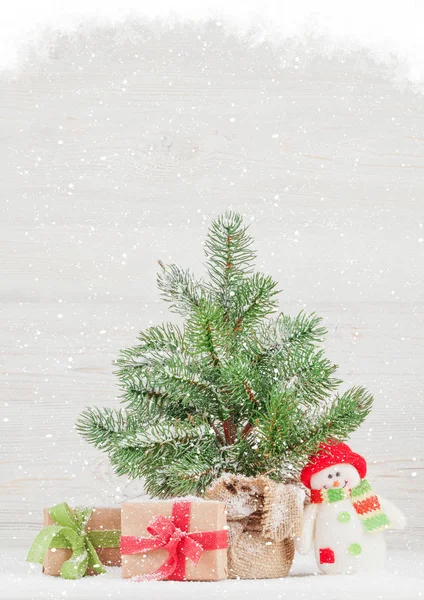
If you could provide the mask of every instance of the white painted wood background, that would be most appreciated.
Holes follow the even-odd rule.
[[[303,308],[321,314],[328,329],[328,355],[338,363],[346,384],[365,384],[375,395],[375,410],[351,444],[369,460],[369,477],[377,491],[404,507],[410,526],[406,532],[389,535],[392,546],[417,548],[424,541],[423,476],[423,251],[424,117],[422,96],[394,88],[380,69],[358,53],[336,58],[319,58],[309,48],[253,46],[224,35],[220,27],[179,27],[160,34],[146,27],[125,26],[120,30],[106,30],[55,39],[43,56],[31,55],[19,77],[2,76],[0,89],[1,269],[1,531],[3,543],[28,544],[40,524],[42,507],[61,501],[112,503],[141,492],[139,483],[115,479],[104,456],[81,440],[74,430],[75,418],[89,404],[116,406],[119,393],[111,364],[120,349],[133,344],[138,330],[169,318],[154,286],[158,259],[188,266],[202,273],[202,241],[211,218],[230,207],[244,214],[257,241],[260,269],[273,274],[281,283],[281,310],[293,313]]]

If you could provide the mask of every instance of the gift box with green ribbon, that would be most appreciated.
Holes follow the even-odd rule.
[[[115,566],[121,566],[120,544],[121,512],[120,508],[76,508],[72,510],[65,502],[44,510],[44,528],[36,537],[31,547],[27,559],[30,562],[43,564],[43,571],[46,575],[57,576],[67,579],[78,579],[86,575],[105,573],[104,565]]]

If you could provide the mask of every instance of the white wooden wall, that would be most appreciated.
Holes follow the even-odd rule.
[[[306,49],[255,47],[224,35],[219,28],[178,27],[160,35],[147,28],[124,28],[56,40],[44,57],[30,56],[21,75],[0,79],[1,274],[1,505],[0,529],[4,543],[27,544],[40,524],[42,507],[59,501],[111,503],[139,493],[141,485],[114,478],[105,457],[80,439],[73,428],[76,416],[88,404],[116,406],[119,393],[111,364],[120,349],[134,343],[138,330],[169,318],[154,286],[158,259],[202,270],[202,241],[211,218],[230,207],[243,213],[257,241],[260,269],[273,274],[281,283],[281,310],[293,313],[303,308],[321,313],[329,330],[328,353],[338,364],[346,384],[365,384],[375,395],[375,410],[351,444],[368,458],[370,477],[376,489],[403,507],[411,522],[407,533],[391,535],[392,545],[417,547],[423,540],[423,377],[424,124],[423,97],[395,88],[378,68],[361,56],[347,55],[344,60],[313,57]]]

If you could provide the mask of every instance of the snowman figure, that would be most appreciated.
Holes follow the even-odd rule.
[[[351,450],[349,446],[343,443],[329,443],[320,445],[318,453],[310,457],[308,463],[301,472],[301,482],[311,490],[311,503],[305,507],[301,534],[295,540],[296,551],[306,555],[311,549],[313,541],[317,563],[324,574],[342,574],[381,569],[384,567],[385,551],[384,530],[388,528],[403,529],[406,524],[406,519],[402,512],[390,502],[375,494],[365,477],[367,468],[365,459]]]

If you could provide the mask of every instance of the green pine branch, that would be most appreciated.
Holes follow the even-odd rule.
[[[275,296],[279,293],[277,289],[277,284],[271,277],[258,273],[250,277],[245,278],[239,286],[237,295],[234,304],[234,331],[242,334],[254,327],[264,319],[276,311],[278,307],[278,302]]]
[[[229,212],[219,217],[212,223],[206,238],[205,247],[205,253],[207,258],[206,266],[211,282],[211,286],[215,293],[218,300],[230,316],[237,289],[248,275],[252,272],[256,254],[252,247],[253,240],[247,233],[248,227],[244,226],[242,218],[239,214]]]
[[[372,397],[363,387],[354,387],[332,401],[323,409],[317,409],[307,417],[307,413],[298,405],[296,393],[276,390],[270,397],[265,409],[258,422],[257,427],[260,441],[259,448],[261,453],[266,457],[268,466],[276,476],[281,475],[281,463],[283,459],[285,470],[295,472],[302,468],[307,461],[309,456],[317,451],[319,444],[328,440],[335,440],[344,441],[362,424],[372,407]]]
[[[108,452],[129,434],[136,433],[139,424],[136,416],[123,410],[119,410],[108,408],[101,409],[94,407],[89,407],[80,415],[76,423],[76,430],[92,444],[99,449]]]
[[[196,279],[189,270],[162,264],[158,279],[159,292],[171,310],[184,318],[181,326],[167,323],[150,327],[140,333],[137,344],[122,351],[115,365],[125,410],[90,408],[82,413],[76,425],[78,431],[93,445],[107,453],[116,472],[133,478],[142,477],[149,494],[165,497],[188,494],[202,494],[206,486],[223,472],[241,473],[245,475],[268,474],[278,480],[293,479],[320,443],[330,439],[345,440],[361,424],[371,409],[372,396],[360,386],[339,394],[341,382],[336,375],[336,367],[321,348],[326,332],[318,315],[302,312],[292,317],[283,313],[273,317],[278,307],[277,284],[270,276],[253,272],[254,252],[251,239],[240,215],[227,212],[213,222],[208,233],[205,247],[209,280]]]
[[[184,316],[188,315],[199,303],[206,293],[206,289],[202,283],[196,281],[189,270],[184,270],[173,264],[166,266],[159,260],[162,271],[157,275],[157,284],[160,291],[162,299],[169,303],[171,311]]]

